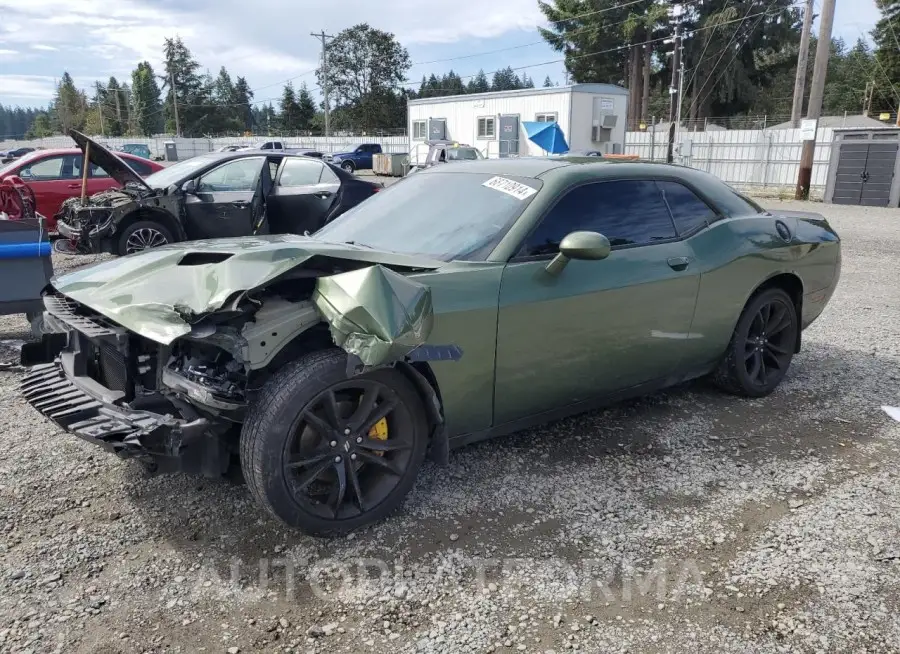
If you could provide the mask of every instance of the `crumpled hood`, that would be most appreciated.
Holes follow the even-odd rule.
[[[148,190],[153,190],[144,181],[125,161],[103,146],[97,143],[85,135],[73,129],[68,133],[76,144],[84,153],[90,143],[89,161],[102,168],[118,183],[123,187],[129,182],[138,184]]]
[[[55,278],[50,282],[56,290],[104,315],[140,335],[163,344],[168,344],[191,331],[191,324],[205,314],[218,310],[239,293],[261,287],[292,269],[305,265],[327,270],[330,260],[358,261],[403,269],[436,269],[444,263],[425,258],[366,249],[349,245],[328,243],[309,237],[293,235],[273,235],[248,238],[220,239],[173,244],[102,262]]]

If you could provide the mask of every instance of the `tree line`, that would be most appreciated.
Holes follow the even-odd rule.
[[[685,37],[681,54],[685,70],[682,103],[683,120],[698,121],[712,117],[790,114],[803,14],[792,0],[685,0],[682,27]],[[668,116],[674,45],[671,40],[673,29],[667,5],[650,0],[624,5],[618,0],[557,0],[538,3],[552,27],[540,30],[547,43],[564,55],[566,68],[573,81],[620,84],[630,89],[628,123],[644,122],[653,116]],[[882,17],[872,35],[876,45],[874,52],[862,37],[850,48],[839,38],[832,43],[824,106],[825,114],[861,113],[866,99],[866,82],[873,83],[872,111],[895,111],[900,101],[900,7],[900,0],[877,0]],[[808,98],[815,47],[813,37],[806,88]]]
[[[8,136],[41,137],[75,128],[108,136],[168,134],[195,136],[277,131],[284,133],[321,132],[324,126],[322,91],[327,88],[332,130],[369,130],[399,128],[406,126],[406,102],[410,99],[535,87],[527,69],[519,73],[511,67],[464,77],[453,71],[423,75],[418,85],[407,77],[413,65],[407,51],[392,34],[361,23],[342,31],[326,44],[327,68],[318,68],[314,88],[285,79],[280,96],[259,99],[242,76],[233,77],[223,66],[215,76],[204,70],[180,37],[163,40],[163,70],[155,71],[148,61],[138,63],[129,79],[98,81],[88,90],[77,89],[69,73],[64,73],[46,111],[0,106],[0,129]],[[685,0],[683,57],[684,71],[683,119],[687,120],[754,115],[789,115],[803,18],[792,0]],[[672,44],[670,39],[672,28],[667,6],[651,0],[623,4],[620,0],[539,0],[538,4],[551,26],[539,29],[546,42],[563,55],[567,78],[578,83],[601,82],[621,85],[630,89],[629,124],[668,115]],[[873,31],[874,50],[861,37],[851,48],[839,39],[833,39],[824,106],[825,114],[859,113],[870,105],[873,112],[894,111],[900,102],[900,0],[878,0],[882,17]],[[815,38],[810,43],[808,79],[814,62]],[[555,85],[547,76],[542,86]],[[874,89],[868,102],[867,90]]]

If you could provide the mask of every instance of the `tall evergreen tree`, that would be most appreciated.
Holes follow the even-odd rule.
[[[900,0],[875,0],[882,15],[872,33],[876,45],[875,54],[875,77],[878,103],[885,107],[900,107]]]
[[[478,74],[471,78],[467,85],[467,93],[481,93],[491,91],[491,86],[483,70],[479,70]]]
[[[180,37],[164,39],[164,61],[165,75],[161,77],[163,88],[168,89],[165,104],[166,130],[173,133],[176,127],[174,101],[172,100],[177,99],[179,121],[182,134],[188,136],[204,133],[207,127],[206,120],[213,112],[210,100],[211,85],[204,75],[200,73],[200,66]],[[175,92],[173,96],[173,80]]]
[[[132,103],[131,110],[132,124],[131,131],[136,134],[150,136],[160,132],[163,126],[162,106],[160,100],[160,89],[151,66],[146,60],[137,64],[131,75],[132,80],[131,95]]]

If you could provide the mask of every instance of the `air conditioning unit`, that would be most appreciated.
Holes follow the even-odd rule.
[[[602,142],[608,142],[611,140],[612,132],[611,128],[606,128],[596,124],[592,126],[591,133],[591,141],[599,143]]]
[[[606,114],[602,116],[602,122],[601,126],[606,129],[610,129],[614,128],[617,124],[617,120],[618,116],[614,114]]]

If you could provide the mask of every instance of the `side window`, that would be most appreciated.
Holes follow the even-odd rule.
[[[566,193],[548,213],[527,240],[519,254],[525,256],[557,253],[560,241],[571,232],[581,230],[599,232],[608,238],[612,246],[645,245],[677,237],[673,222],[661,194],[653,181],[641,180],[590,183],[576,188]]]
[[[51,156],[32,163],[22,168],[19,173],[20,178],[38,181],[49,181],[61,179],[68,179],[73,177],[72,159],[75,157],[59,156]]]
[[[97,165],[92,163],[90,169],[90,176],[93,178],[108,178],[109,176],[107,172],[103,169]],[[131,164],[130,160],[128,163]]]
[[[319,183],[338,184],[340,183],[340,179],[330,167],[326,165],[322,165],[322,174]]]
[[[322,174],[323,164],[319,162],[315,161],[298,158],[290,158],[285,162],[279,182],[279,186],[288,187],[304,186],[318,184]]]
[[[677,230],[680,235],[688,234],[708,225],[715,220],[716,216],[714,211],[690,189],[676,182],[661,181],[657,183],[672,214]]]
[[[131,159],[128,159],[127,162],[130,167],[142,177],[145,177],[153,173],[153,169],[149,165],[144,162]]]
[[[263,157],[252,157],[229,162],[209,172],[200,178],[197,188],[198,192],[253,191],[265,160]]]

